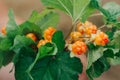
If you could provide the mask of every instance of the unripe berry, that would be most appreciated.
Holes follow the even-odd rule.
[[[56,30],[57,29],[55,29],[51,27],[50,27],[44,31],[44,36],[45,40],[51,41],[52,37],[52,36]]]
[[[41,45],[44,45],[49,41],[45,40],[40,40],[37,45],[38,49]]]
[[[75,54],[80,55],[84,53],[86,53],[87,49],[87,47],[85,43],[81,41],[77,41],[73,44],[72,45],[72,52]]]
[[[3,35],[6,35],[6,27],[2,27],[1,31]]]
[[[34,41],[38,40],[37,39],[35,35],[36,34],[30,33],[29,33],[25,36],[29,38],[30,38]]]

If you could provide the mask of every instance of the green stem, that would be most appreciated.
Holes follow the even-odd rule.
[[[39,57],[37,56],[34,61],[29,67],[26,72],[27,72],[31,80],[34,80],[31,74],[32,73],[30,73],[37,61]]]

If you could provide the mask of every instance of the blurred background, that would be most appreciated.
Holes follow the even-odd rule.
[[[0,0],[0,29],[3,26],[5,26],[7,22],[8,18],[7,14],[8,10],[8,9],[12,8],[14,11],[15,16],[18,24],[26,20],[30,15],[33,10],[42,11],[43,8],[44,10],[44,6],[40,3],[40,0]],[[115,66],[111,67],[111,69],[103,74],[100,78],[94,80],[120,80],[120,64],[119,66]],[[59,12],[61,16],[60,19],[60,21],[58,29],[62,30],[64,33],[65,36],[68,32],[71,26],[71,19],[66,15],[61,12]],[[3,67],[0,71],[0,80],[15,80],[13,74],[15,73],[9,73],[10,70],[12,66],[12,64],[8,65],[7,67]],[[100,18],[100,16],[96,17],[94,17],[90,19],[93,23],[99,26],[101,26],[103,23]],[[119,4],[120,4],[120,0],[103,0],[103,3],[105,3],[109,1],[113,1]]]

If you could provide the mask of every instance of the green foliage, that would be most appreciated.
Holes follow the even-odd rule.
[[[93,66],[90,66],[90,68],[86,70],[86,72],[89,78],[89,80],[93,80],[93,78],[96,78],[100,76],[103,72],[107,71],[110,67],[110,65],[105,57],[102,57],[100,58],[91,65]]]
[[[65,42],[64,37],[61,31],[58,31],[54,33],[52,38],[52,42],[55,43],[58,49],[58,51],[63,51],[65,47]]]
[[[95,1],[91,0],[41,0],[41,1],[45,6],[49,7],[56,8],[64,12],[70,16],[72,18],[73,22],[73,23],[80,19],[83,21],[85,21],[90,14],[93,13],[93,12],[95,8],[93,7],[92,7],[91,3]]]
[[[59,19],[59,15],[53,11],[49,10],[45,9],[47,10],[42,11],[44,12],[38,13],[37,11],[33,11],[32,14],[28,20],[28,21],[37,25],[40,27],[41,31],[43,31],[47,28],[51,26],[54,27],[56,27],[58,25]]]
[[[23,48],[24,48],[24,50],[28,49],[32,52],[34,51],[31,51],[30,45],[34,45],[35,44],[33,40],[31,40],[31,39],[24,36],[17,35],[14,40],[14,43],[12,47],[11,46],[11,50],[12,50],[16,53],[13,58],[14,65],[18,60],[19,54],[20,54]],[[30,53],[29,54],[30,56]]]
[[[120,49],[120,42],[119,44],[120,38],[120,31],[116,31],[113,37],[113,40],[109,43],[113,46],[115,46],[115,48]]]
[[[110,2],[106,4],[102,7],[109,12],[110,16],[108,17],[112,20],[114,20],[118,19],[119,16],[120,18],[120,5],[116,4],[118,3],[112,2]],[[113,6],[114,6],[114,7],[113,8]]]
[[[4,38],[0,40],[0,50],[4,51],[9,50],[9,49],[12,45],[12,41],[7,38]]]
[[[6,30],[7,34],[8,37],[13,40],[16,35],[21,34],[21,31],[19,27],[16,23],[14,17],[13,11],[11,10],[9,10],[8,17],[9,15],[9,20],[7,24]]]
[[[32,80],[49,80],[47,79],[52,80],[67,80],[65,79],[70,80],[78,80],[78,74],[82,72],[82,65],[80,61],[80,59],[76,58],[70,58],[69,54],[70,55],[68,52],[63,52],[61,53],[57,53],[57,55],[55,56],[51,56],[45,57],[37,61],[37,62],[31,72],[30,72],[34,79]],[[28,73],[26,71],[31,64],[34,60],[34,58],[27,56],[22,56],[22,55],[18,58],[20,58],[19,62],[17,62],[17,64],[15,66],[15,74],[16,80],[31,80]]]

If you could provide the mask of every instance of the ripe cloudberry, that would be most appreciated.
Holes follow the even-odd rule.
[[[44,36],[45,40],[51,41],[52,37],[52,36],[56,30],[57,29],[55,29],[51,27],[50,27],[44,31]]]
[[[104,46],[109,42],[108,35],[107,35],[103,32],[98,32],[100,33],[96,34],[94,41],[95,46],[96,45],[100,45]]]
[[[83,24],[84,23],[79,22],[77,25],[77,31],[81,33],[82,34],[86,33],[85,32],[85,28]]]
[[[75,54],[80,55],[84,53],[86,53],[87,49],[87,47],[85,43],[81,41],[77,41],[73,44],[72,45],[72,52]]]
[[[85,31],[87,35],[96,34],[97,30],[97,27],[94,25],[90,25],[92,26],[86,27]]]
[[[40,40],[37,45],[38,49],[41,45],[44,45],[49,41],[45,40]]]
[[[2,27],[1,31],[3,35],[6,35],[6,27]]]
[[[38,40],[36,39],[38,38],[34,35],[36,34],[31,33],[29,33],[25,36],[29,38],[30,38],[34,41]]]
[[[75,41],[79,40],[82,35],[80,32],[71,32],[70,37],[73,41]]]

